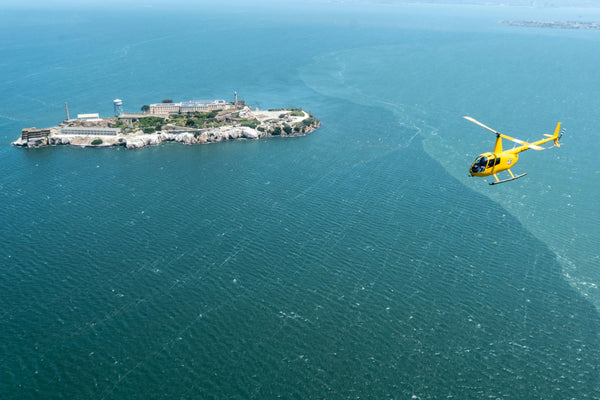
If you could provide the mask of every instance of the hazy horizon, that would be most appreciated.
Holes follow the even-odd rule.
[[[423,4],[501,6],[518,6],[536,8],[599,8],[600,4],[591,0],[506,0],[499,2],[487,0],[297,0],[282,2],[278,0],[255,0],[250,2],[238,0],[222,0],[218,4],[208,1],[172,0],[168,4],[158,0],[88,0],[84,1],[66,0],[58,0],[51,3],[38,0],[23,1],[13,0],[7,0],[2,8],[32,8],[53,9],[67,7],[79,8],[96,7],[116,7],[115,12],[125,8],[136,7],[169,8],[180,7],[202,7],[209,6],[218,8],[235,4],[244,6],[263,5],[275,5],[284,7],[293,4],[318,4],[322,3],[339,4],[381,4],[398,5]]]

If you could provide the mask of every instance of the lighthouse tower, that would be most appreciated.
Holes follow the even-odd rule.
[[[113,101],[114,107],[114,116],[117,117],[123,113],[123,104],[121,99],[116,99]]]

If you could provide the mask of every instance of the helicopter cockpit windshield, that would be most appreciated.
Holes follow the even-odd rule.
[[[484,156],[479,156],[475,161],[472,166],[470,171],[474,173],[483,172],[485,169],[488,161],[486,157]]]

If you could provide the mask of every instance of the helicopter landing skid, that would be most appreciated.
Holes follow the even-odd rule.
[[[526,173],[521,174],[516,176],[513,176],[510,178],[502,180],[496,181],[489,183],[489,185],[494,185],[511,181],[515,180],[524,176],[528,174]]]

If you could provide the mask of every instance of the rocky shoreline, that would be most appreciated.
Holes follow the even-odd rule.
[[[128,149],[134,149],[159,145],[164,142],[176,142],[189,145],[212,143],[241,139],[255,140],[270,137],[301,136],[310,133],[320,127],[321,122],[305,111],[297,109],[267,110],[251,110],[248,106],[242,108],[215,113],[195,113],[185,117],[186,125],[195,118],[209,118],[205,114],[209,114],[212,126],[205,127],[181,126],[181,116],[172,116],[163,118],[154,116],[142,117],[138,119],[150,118],[164,124],[152,132],[130,123],[125,129],[116,128],[124,125],[116,117],[91,121],[75,120],[64,121],[57,126],[44,129],[24,128],[20,138],[11,144],[20,147],[35,148],[40,147],[66,145],[85,147],[107,147],[122,146]],[[89,130],[106,131],[101,134],[84,134]]]

